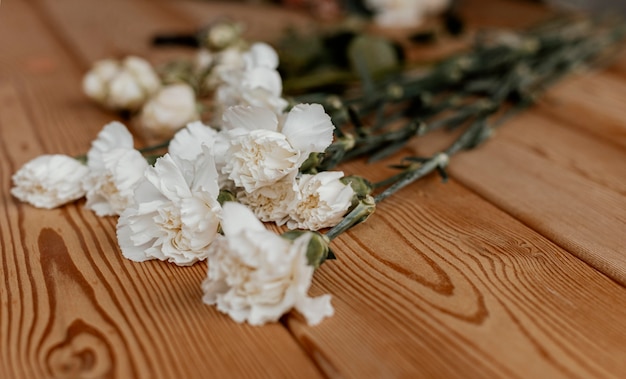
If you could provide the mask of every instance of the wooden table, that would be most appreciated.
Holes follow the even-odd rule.
[[[87,101],[80,89],[81,74],[97,59],[134,53],[159,63],[177,52],[151,49],[148,37],[159,31],[188,31],[223,13],[247,22],[249,37],[272,40],[286,20],[298,20],[286,11],[227,3],[134,0],[84,1],[72,0],[5,0],[0,7],[0,281],[0,378],[223,378],[227,377],[466,378],[626,378],[626,90],[626,59],[620,58],[604,71],[574,75],[553,88],[539,105],[508,122],[493,139],[479,149],[456,156],[450,164],[451,180],[444,185],[436,176],[412,185],[382,204],[370,220],[332,242],[339,259],[325,264],[316,274],[311,294],[331,293],[336,315],[311,328],[294,312],[275,324],[258,327],[238,324],[202,302],[200,284],[206,273],[205,263],[183,268],[159,261],[136,264],[121,257],[115,237],[115,218],[98,218],[79,203],[48,211],[21,204],[9,194],[11,175],[27,161],[42,153],[82,154],[103,125],[115,117]],[[541,17],[545,11],[531,3],[510,0],[468,1],[464,11],[470,26],[519,26]],[[388,173],[382,165],[365,171],[375,179]],[[367,169],[358,161],[342,167],[349,173]]]

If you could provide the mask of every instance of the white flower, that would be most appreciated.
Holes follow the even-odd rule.
[[[267,130],[258,129],[237,137],[231,141],[232,145],[228,152],[228,159],[223,170],[229,174],[229,179],[233,180],[236,186],[242,187],[248,192],[252,192],[266,186],[272,185],[290,174],[294,173],[298,170],[301,153],[290,145],[285,136],[281,133]]]
[[[175,134],[168,147],[168,152],[173,156],[188,160],[193,160],[202,153],[202,145],[212,146],[217,138],[218,131],[204,124],[200,121],[196,121],[188,124],[182,129]]]
[[[231,131],[230,146],[226,154],[226,164],[222,170],[237,186],[242,187],[248,192],[252,192],[260,188],[271,185],[291,174],[296,174],[300,166],[312,152],[323,152],[332,141],[334,125],[320,104],[298,104],[290,112],[279,119],[273,112],[265,108],[236,106],[229,108],[224,115],[224,128]]]
[[[195,93],[192,87],[186,84],[180,83],[164,86],[145,104],[142,110],[139,121],[141,125],[149,134],[160,137],[171,137],[176,131],[185,126],[189,122],[197,120],[199,116],[196,106],[196,100]]]
[[[88,154],[88,160],[87,164],[90,172],[83,182],[87,197],[86,208],[93,210],[99,216],[118,215],[134,203],[134,191],[143,178],[144,172],[148,165],[141,153],[133,148],[133,137],[124,125],[118,122],[113,122],[106,125],[93,142]]]
[[[207,147],[209,151],[213,156],[219,177],[218,183],[220,188],[229,188],[228,177],[220,172],[227,162],[225,156],[229,145],[230,135],[227,131],[218,131],[198,121],[187,124],[187,126],[176,133],[169,145],[168,152],[174,157],[192,161],[203,152],[203,148]]]
[[[292,219],[287,222],[288,227],[292,229],[297,228],[311,230],[317,230],[328,227],[334,226],[342,220],[347,210],[349,209],[354,192],[350,185],[346,185],[339,180],[343,177],[343,172],[331,171],[327,171],[312,175],[303,175],[298,179],[299,189],[299,195],[295,203],[290,206],[291,212],[289,216]]]
[[[216,107],[215,111],[218,118],[229,107],[239,105],[245,105],[269,108],[276,114],[280,114],[289,103],[282,97],[282,79],[277,70],[278,64],[278,55],[272,47],[264,43],[254,43],[243,56],[244,65],[240,68],[221,70],[219,74],[222,82],[218,87],[215,95]]]
[[[239,202],[249,207],[258,219],[264,222],[274,222],[278,225],[283,225],[288,221],[292,208],[293,204],[298,204],[297,199],[299,196],[298,186],[292,175],[284,178],[270,186],[262,187],[252,192],[241,191],[237,192],[237,198]]]
[[[206,76],[203,81],[203,89],[210,91],[214,90],[220,85],[226,83],[226,78],[230,78],[234,73],[242,71],[245,67],[244,56],[245,52],[239,46],[227,48],[223,50],[216,52],[205,49],[201,49],[197,52],[195,63],[196,71],[200,74],[204,73]]]
[[[168,154],[158,159],[154,167],[149,167],[145,174],[146,180],[140,184],[135,193],[136,204],[122,213],[118,221],[117,230],[118,241],[124,256],[134,261],[143,261],[151,259],[167,260],[178,265],[189,265],[206,258],[209,246],[217,236],[220,218],[221,208],[217,200],[219,189],[217,185],[217,173],[210,153],[204,152],[193,162],[175,159]]]
[[[108,84],[120,71],[120,65],[118,61],[111,59],[106,59],[95,63],[91,69],[85,75],[83,79],[83,90],[86,95],[99,103],[104,104],[108,95],[109,90],[108,88]]]
[[[242,42],[241,37],[243,31],[243,27],[241,24],[225,21],[227,22],[220,22],[215,24],[210,27],[206,36],[206,44],[212,49],[221,50],[239,43]]]
[[[88,173],[88,168],[74,158],[64,155],[42,155],[28,162],[12,176],[14,187],[10,190],[13,196],[36,207],[51,209],[83,197],[85,193],[80,182]]]
[[[279,64],[279,58],[277,53],[275,49],[268,44],[261,42],[257,42],[252,45],[248,51],[244,56],[244,60],[246,64],[246,67],[250,69],[255,68],[262,67],[270,69],[277,69]]]
[[[366,4],[375,11],[374,19],[377,24],[387,27],[412,27],[420,25],[425,17],[442,12],[448,5],[451,0],[366,0]]]
[[[236,203],[224,203],[222,227],[225,237],[220,236],[211,246],[209,250],[207,277],[202,284],[204,294],[203,301],[210,305],[216,305],[218,310],[227,314],[237,322],[247,322],[253,325],[261,325],[267,322],[274,322],[293,308],[304,315],[309,325],[318,324],[325,317],[331,316],[334,312],[328,294],[313,299],[307,295],[311,282],[314,269],[308,265],[306,254],[311,235],[306,233],[291,242],[265,229],[262,223],[243,205]]]
[[[93,67],[83,78],[83,89],[86,95],[107,108],[118,110],[127,110],[134,111],[140,108],[150,96],[160,88],[160,79],[148,62],[139,57],[129,56],[120,62],[110,59],[96,62]]]

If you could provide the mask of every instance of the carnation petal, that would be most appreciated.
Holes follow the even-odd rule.
[[[134,237],[137,233],[132,226],[134,223],[133,217],[136,216],[136,210],[130,209],[122,213],[118,220],[116,234],[120,248],[124,257],[135,262],[143,262],[154,258],[149,256],[145,253],[145,249],[149,246],[146,244],[137,244],[133,241]]]
[[[279,97],[282,92],[282,80],[280,75],[277,71],[263,67],[258,67],[245,72],[243,76],[243,85],[249,89],[262,89],[267,91],[266,97]]]
[[[170,143],[167,151],[172,155],[183,159],[194,160],[202,151],[202,145],[205,144],[211,146],[214,142],[218,132],[214,129],[204,124],[200,121],[197,121],[190,123],[184,128],[178,131]]]
[[[332,143],[334,126],[329,116],[325,112],[323,107],[319,104],[300,104],[292,108],[286,117],[281,131],[287,138],[293,147],[301,151],[305,152],[304,159],[308,158],[309,153],[314,152],[322,152]]]
[[[96,139],[92,141],[92,145],[87,155],[88,159],[88,166],[91,168],[102,168],[103,162],[103,154],[113,149],[120,148],[133,149],[133,137],[125,125],[114,120],[113,122],[106,124],[99,133]]]
[[[222,228],[226,236],[234,236],[240,234],[245,230],[254,231],[267,231],[263,224],[259,221],[251,210],[247,207],[241,204],[234,202],[227,202],[223,204]]]
[[[214,157],[206,146],[202,146],[202,153],[197,156],[195,163],[195,174],[190,187],[192,191],[196,191],[201,190],[206,191],[215,198],[217,198],[219,194],[218,178],[219,178]]]
[[[187,183],[183,174],[178,166],[169,154],[166,154],[157,160],[154,167],[149,167],[146,171],[145,176],[164,196],[170,200],[175,201],[191,195],[189,188],[185,184]]]
[[[252,45],[249,50],[244,57],[244,59],[248,68],[258,67],[262,67],[272,69],[277,69],[279,62],[279,58],[277,52],[269,44],[261,42],[257,42]]]
[[[314,326],[320,323],[325,317],[331,317],[334,313],[334,309],[331,304],[331,295],[323,295],[315,298],[303,296],[305,297],[299,297],[295,305],[295,309],[304,316],[309,326]]]
[[[270,110],[265,108],[248,106],[234,106],[227,108],[223,115],[224,128],[229,129],[243,128],[249,130],[264,129],[272,131],[277,131],[278,127],[278,120],[276,114]]]

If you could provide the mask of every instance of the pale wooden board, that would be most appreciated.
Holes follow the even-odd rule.
[[[618,377],[624,370],[623,311],[613,305],[626,301],[623,289],[454,183],[444,186],[433,180],[403,190],[404,196],[389,200],[372,219],[335,243],[339,261],[327,263],[316,275],[313,294],[333,293],[337,314],[316,328],[305,327],[296,314],[287,318],[289,325],[303,348],[328,377],[360,377],[381,376],[481,377],[490,376]],[[86,272],[116,272],[105,280],[103,293],[127,284],[127,276],[138,277],[143,285],[115,298],[119,301],[142,295],[147,305],[133,308],[137,315],[179,320],[186,315],[174,307],[182,302],[164,288],[168,301],[161,300],[154,277],[176,279],[183,293],[197,292],[196,282],[202,275],[201,269],[181,270],[159,263],[137,266],[126,262],[117,255],[109,257],[97,251],[101,243],[109,249],[114,249],[113,223],[105,224],[75,206],[58,214],[38,210],[36,215],[49,215],[50,222],[66,219],[74,221],[56,227],[84,236],[75,226],[85,223],[97,230],[85,236],[87,258],[72,255],[72,262],[88,262],[82,266]],[[212,348],[220,350],[222,373],[237,376],[236,367],[243,357],[256,362],[259,353],[241,350],[247,347],[221,340],[229,338],[221,332],[234,324],[224,321],[215,327],[220,334],[190,333],[203,352]],[[81,60],[97,59],[101,51],[139,51],[129,41],[144,41],[136,35],[148,36],[150,32],[139,28],[122,40],[119,35],[106,41],[127,47],[88,47],[89,38],[78,39],[70,26],[64,25],[50,2],[43,8],[50,17],[50,24],[63,31],[58,37],[81,47]],[[260,331],[242,327],[245,340],[261,334],[269,341],[283,335],[274,325]],[[203,319],[206,313],[215,316],[211,310],[189,301],[186,308],[200,307],[195,319]],[[172,334],[162,333],[171,337],[172,349],[186,350]],[[303,361],[275,363],[289,365],[290,370],[300,370]],[[169,24],[166,18],[149,11],[147,16]],[[178,325],[181,335],[190,335],[189,325]],[[376,167],[372,174],[379,177],[389,172]],[[122,267],[134,268],[131,275],[122,275]],[[89,310],[89,321],[97,320],[96,312]],[[138,326],[139,321],[128,318],[127,325]],[[46,232],[44,238],[55,241],[54,233]],[[258,350],[267,350],[267,344],[253,346]],[[148,21],[146,28],[152,30],[157,23]],[[98,346],[97,341],[89,340],[85,345]],[[408,207],[406,199],[419,199]],[[190,273],[184,278],[177,277],[182,273]],[[348,169],[366,169],[352,165]],[[12,341],[23,337],[11,335]],[[106,304],[111,295],[100,301]]]
[[[610,143],[603,138],[583,132],[569,124],[560,123],[544,117],[538,112],[531,111],[519,115],[512,121],[496,131],[495,139],[507,139],[533,152],[558,166],[559,170],[564,170],[576,173],[580,176],[626,197],[626,150]]]
[[[622,148],[626,148],[626,108],[623,103],[626,98],[626,82],[622,76],[600,72],[588,72],[561,82],[547,92],[545,99],[538,104],[542,113],[601,138]]]
[[[11,175],[25,162],[44,152],[74,154],[85,151],[101,126],[87,127],[82,123],[101,122],[106,113],[98,111],[83,98],[78,84],[80,76],[72,60],[59,45],[29,3],[3,3],[0,27],[0,43],[2,71],[0,75],[0,182],[3,188],[0,222],[1,243],[0,274],[4,284],[0,288],[0,378],[79,377],[197,377],[204,375],[243,377],[292,377],[296,376],[319,377],[318,370],[286,330],[278,323],[260,329],[238,324],[201,302],[200,284],[205,274],[206,266],[202,264],[182,269],[166,263],[135,264],[121,257],[115,236],[115,219],[98,217],[82,208],[82,202],[57,210],[39,210],[17,202],[9,193]]]
[[[623,192],[624,152],[599,140],[574,132],[541,117],[528,115],[517,118],[506,124],[500,131],[504,138],[495,138],[477,149],[454,158],[450,165],[450,173],[462,183],[591,265],[626,286],[626,233],[626,197]]]
[[[332,294],[336,315],[315,328],[307,328],[299,318],[290,318],[288,324],[304,347],[330,377],[360,378],[364,377],[503,378],[621,378],[626,369],[624,307],[618,306],[626,301],[626,290],[543,237],[454,182],[443,184],[435,177],[406,188],[384,202],[370,220],[333,242],[339,260],[326,263],[317,273],[316,288]],[[351,170],[363,172],[363,166],[351,165]]]

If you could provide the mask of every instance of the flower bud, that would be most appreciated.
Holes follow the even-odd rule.
[[[139,121],[141,125],[148,134],[158,137],[170,137],[179,129],[183,127],[188,123],[199,119],[199,115],[197,110],[195,94],[192,88],[186,84],[179,83],[170,85],[164,87],[151,98],[145,105],[142,110]]]
[[[306,252],[308,263],[311,267],[318,268],[326,259],[333,259],[334,255],[329,247],[330,241],[326,236],[318,232],[299,230],[293,230],[284,233],[280,236],[286,239],[292,241],[296,239],[302,235],[307,233],[311,235]]]
[[[113,78],[108,84],[108,96],[105,102],[106,106],[113,109],[120,109],[133,110],[139,108],[144,103],[146,96],[140,85],[130,73],[125,71],[122,71]]]
[[[314,174],[317,173],[317,168],[318,166],[321,162],[323,157],[323,153],[317,153],[315,152],[310,154],[308,158],[304,161],[300,167],[299,171],[302,173]]]
[[[237,196],[232,192],[231,191],[222,189],[220,191],[217,199],[220,204],[221,205],[222,205],[226,202],[237,202]]]
[[[129,56],[124,59],[123,64],[124,69],[134,77],[138,84],[148,95],[154,93],[161,87],[161,81],[149,62],[141,58],[134,56]]]
[[[359,205],[361,201],[371,194],[373,190],[371,183],[363,177],[357,176],[351,175],[353,176],[347,176],[340,179],[343,183],[352,187],[354,193],[349,210],[351,211]]]
[[[351,186],[354,191],[355,195],[360,199],[362,199],[371,194],[373,189],[371,182],[364,178],[356,175],[352,175],[350,176],[346,176],[340,179],[344,184]]]
[[[108,82],[110,82],[120,70],[119,62],[111,59],[108,59],[97,62],[92,69],[83,77],[83,90],[86,95],[92,99],[100,103],[104,102],[108,93]]]
[[[241,41],[241,35],[243,31],[243,28],[241,24],[226,21],[215,24],[210,27],[206,33],[206,36],[204,42],[210,50],[221,50],[234,45]]]
[[[338,138],[336,142],[342,145],[343,149],[346,151],[353,149],[356,143],[356,141],[354,135],[349,133],[345,133],[343,136]]]
[[[148,62],[138,57],[130,56],[120,62],[110,59],[96,62],[93,67],[83,78],[83,90],[87,96],[105,107],[116,110],[137,111],[151,95],[159,89],[161,81]]]

